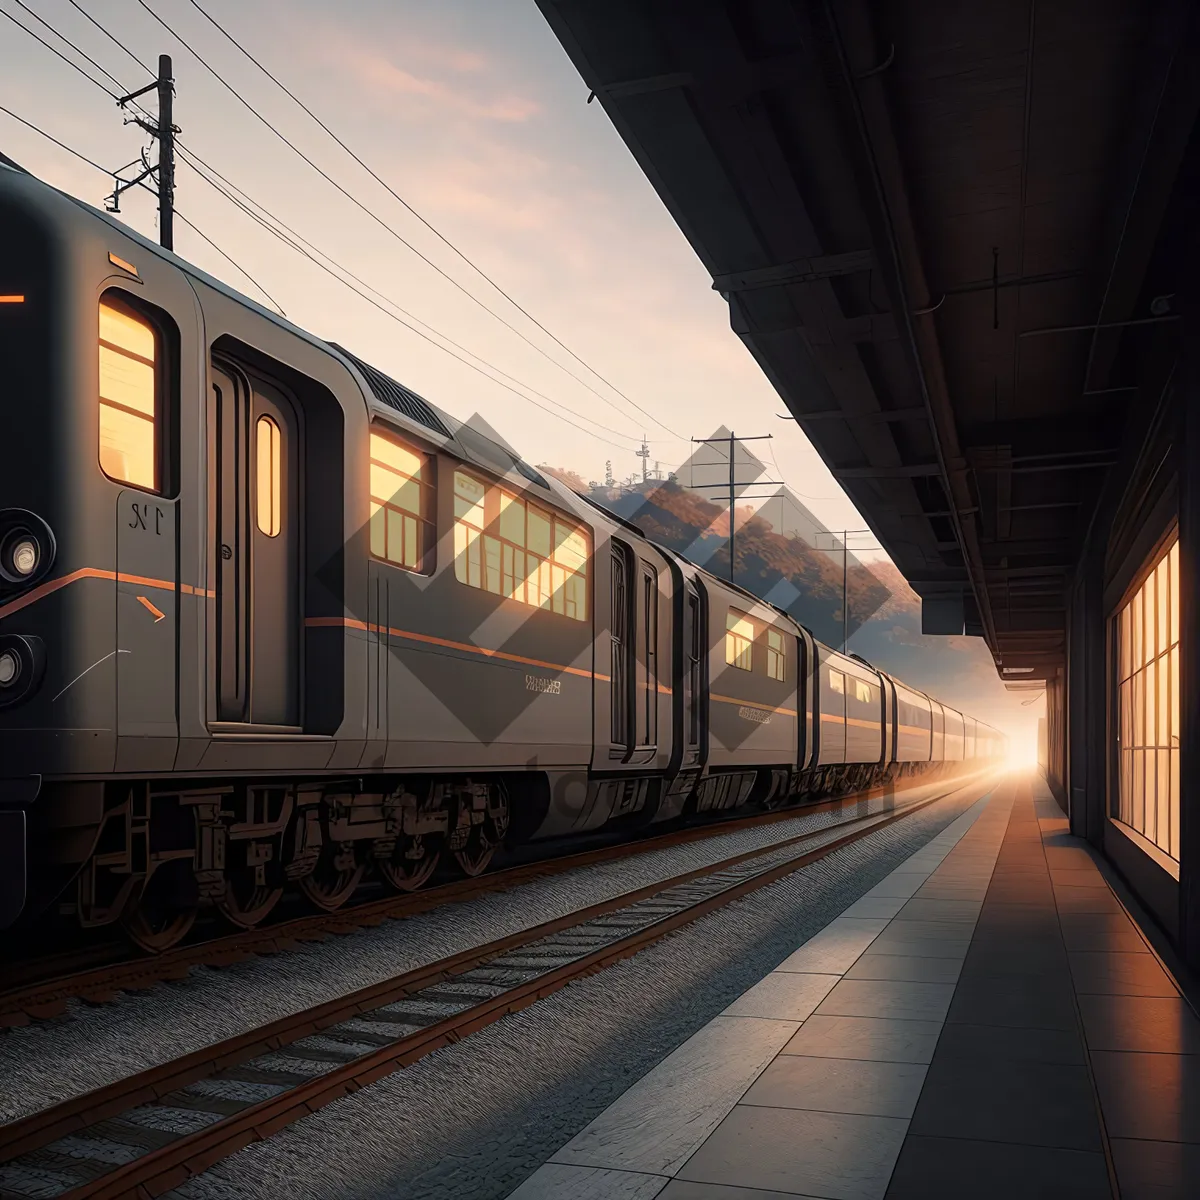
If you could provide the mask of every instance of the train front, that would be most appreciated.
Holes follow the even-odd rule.
[[[91,856],[103,815],[105,778],[113,773],[116,753],[116,508],[100,463],[98,328],[99,300],[120,270],[107,260],[101,219],[29,176],[0,165],[0,361],[3,365],[0,490],[0,929],[54,902]]]

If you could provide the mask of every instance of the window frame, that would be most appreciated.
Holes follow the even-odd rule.
[[[1180,759],[1181,755],[1180,670],[1181,656],[1179,574],[1180,541],[1177,521],[1171,523],[1146,557],[1110,614],[1110,709],[1111,715],[1110,818],[1134,835],[1152,857],[1171,872],[1178,873],[1180,858]],[[1165,770],[1165,789],[1158,783]],[[1147,640],[1153,641],[1153,654],[1148,651]],[[1165,615],[1166,633],[1159,629]]]
[[[780,682],[787,682],[787,639],[783,630],[768,626],[766,630],[766,671],[768,678]],[[779,645],[774,645],[772,639],[777,639]]]
[[[139,298],[119,287],[105,287],[96,299],[97,336],[96,341],[97,382],[96,389],[96,462],[104,478],[119,486],[166,499],[172,497],[174,465],[168,452],[173,394],[169,385],[173,378],[174,342],[167,320]],[[152,367],[154,381],[153,414],[149,419],[153,432],[154,487],[108,473],[100,456],[101,411],[106,407],[147,420],[146,415],[101,395],[100,352],[102,348]],[[155,358],[152,364],[128,349],[106,341],[100,336],[100,314],[103,307],[108,307],[144,325],[153,334]]]
[[[274,416],[262,412],[255,421],[255,442],[254,451],[256,500],[255,507],[255,523],[258,531],[268,538],[278,537],[282,531],[282,431]],[[270,529],[262,524],[264,498],[262,473],[263,463],[263,452],[261,442],[264,424],[269,426],[272,434],[268,448],[268,518]]]
[[[438,455],[423,449],[381,422],[372,422],[369,428],[367,494],[369,510],[367,546],[371,560],[414,574],[429,576],[436,570],[437,547]],[[417,486],[422,513],[416,514],[386,499],[376,497],[372,484],[372,469],[376,467]],[[402,557],[408,536],[406,521],[414,522],[418,538],[424,527],[427,531],[416,567],[388,556],[391,523],[388,514],[395,512],[399,516],[402,542],[401,553]],[[395,466],[375,456],[372,441],[375,437],[390,443],[419,460],[422,477],[428,470],[428,478],[407,475]],[[376,513],[383,513],[384,554],[378,553],[374,546]]]
[[[584,524],[505,481],[491,479],[464,463],[455,462],[453,477],[453,511],[455,575],[459,583],[506,601],[585,624],[591,619],[593,546],[592,531]],[[483,524],[458,511],[458,479],[460,475],[482,488]],[[549,527],[549,551],[546,555],[529,547],[530,509],[546,519]],[[514,505],[522,506],[522,544],[502,532],[505,513]],[[558,550],[573,536],[583,542],[582,562],[573,568],[558,557]],[[497,589],[489,587],[489,555],[495,545]],[[479,584],[471,583],[472,545],[477,546]],[[536,564],[537,595],[535,603],[529,600],[529,585],[533,575],[531,560]],[[476,537],[460,537],[459,528],[474,531]],[[459,562],[465,562],[465,572],[460,571]],[[518,573],[518,555],[522,566]],[[560,527],[565,535],[559,538]]]
[[[758,633],[758,626],[751,614],[729,606],[726,615],[725,646],[725,657],[726,665],[753,674],[755,659],[754,648]],[[736,630],[733,625],[744,621],[751,630],[749,636]],[[745,642],[744,647],[738,647],[739,642]],[[746,663],[740,661],[744,656],[748,659]],[[731,645],[734,649],[731,654]]]

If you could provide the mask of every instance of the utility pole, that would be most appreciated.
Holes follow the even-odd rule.
[[[649,476],[648,465],[650,454],[649,446],[643,434],[643,441],[640,449],[636,452],[636,456],[642,459],[642,480],[644,484],[647,481]]]
[[[843,553],[843,640],[841,648],[842,653],[846,653],[848,646],[848,536],[871,533],[870,529],[844,530],[840,533]],[[830,537],[837,539],[837,533],[829,532]]]
[[[842,652],[846,653],[848,645],[848,531],[843,530],[843,635]]]
[[[703,439],[692,438],[693,443],[727,443],[729,450],[729,472],[728,485],[729,513],[729,580],[735,582],[734,552],[735,548],[735,510],[736,488],[736,475],[735,452],[737,443],[752,440],[770,440],[773,435],[761,435],[739,438],[731,431],[728,437]],[[782,486],[779,481],[754,480],[740,486],[746,487],[754,485],[775,485]],[[691,486],[700,487],[725,487],[725,484],[703,484]]]
[[[118,100],[118,105],[123,109],[132,102],[152,91],[157,91],[158,115],[155,120],[136,114],[125,121],[139,126],[158,142],[158,161],[153,165],[148,162],[144,151],[139,159],[114,172],[114,190],[106,201],[107,212],[119,212],[120,196],[132,187],[139,186],[148,187],[146,180],[153,177],[158,186],[160,245],[173,251],[174,184],[175,176],[175,136],[180,130],[173,123],[174,80],[172,74],[172,58],[168,55],[160,55],[158,78],[151,84]],[[121,172],[139,164],[144,168],[135,178],[128,180],[121,178]]]
[[[159,120],[158,125],[159,157],[157,177],[159,197],[160,245],[169,250],[173,250],[174,187],[175,165],[173,110],[174,81],[172,75],[172,61],[169,55],[159,55],[159,75],[157,83]]]

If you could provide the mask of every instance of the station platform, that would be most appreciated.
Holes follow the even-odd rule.
[[[935,1200],[942,1197],[1021,1200],[1171,1200],[1200,1196],[1200,1021],[1083,843],[1069,836],[1064,815],[1040,778],[1005,780],[647,1074],[514,1191],[510,1200],[796,1200]]]

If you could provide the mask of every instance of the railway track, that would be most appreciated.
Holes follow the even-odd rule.
[[[159,1197],[224,1158],[327,1105],[657,941],[689,923],[928,806],[977,788],[977,779],[953,782],[929,795],[885,810],[862,814],[697,868],[408,972],[73,1098],[0,1128],[0,1197]]]
[[[154,957],[135,953],[96,964],[94,949],[80,966],[74,955],[57,955],[40,963],[16,964],[5,973],[23,976],[0,993],[0,1029],[63,1016],[73,999],[92,1004],[108,1003],[123,992],[145,990],[164,982],[182,979],[196,967],[222,968],[252,957],[284,952],[303,943],[341,936],[391,920],[414,916],[449,903],[460,902],[580,868],[793,819],[800,815],[842,811],[888,795],[886,788],[878,787],[841,798],[682,829],[553,858],[548,858],[438,885],[418,892],[391,895],[337,910],[291,918],[250,930],[242,930],[174,948]],[[925,780],[893,794],[897,797],[938,786]]]

